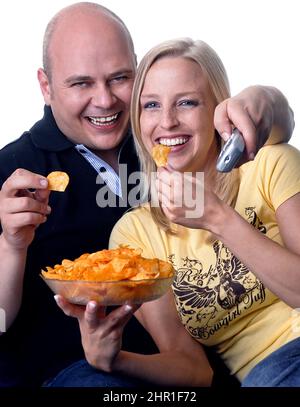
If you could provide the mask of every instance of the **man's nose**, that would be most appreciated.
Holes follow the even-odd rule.
[[[105,85],[101,85],[103,86],[97,86],[94,90],[92,97],[92,102],[94,106],[106,109],[110,108],[115,102],[116,99],[109,86]]]

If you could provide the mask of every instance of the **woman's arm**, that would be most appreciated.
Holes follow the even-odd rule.
[[[212,381],[213,372],[201,344],[195,341],[186,330],[179,319],[175,304],[171,288],[168,293],[158,300],[143,304],[141,308],[135,314],[141,323],[151,335],[160,351],[160,354],[152,355],[138,355],[134,356],[128,353],[120,352],[117,362],[115,367],[124,373],[129,367],[131,375],[135,373],[136,367],[136,361],[140,360],[139,373],[139,377],[145,380],[162,385],[191,386],[210,386]]]
[[[283,247],[262,234],[245,220],[233,209],[227,206],[219,218],[218,222],[211,226],[211,230],[270,290],[285,302],[292,307],[300,307],[300,192],[280,205],[276,212],[276,217],[278,222],[279,230],[285,246]]]
[[[300,193],[296,193],[279,206],[276,213],[279,231],[284,243],[284,248],[260,232],[239,215],[235,210],[222,201],[204,185],[204,196],[203,215],[193,218],[186,218],[186,212],[192,208],[175,206],[174,202],[178,202],[177,194],[180,188],[175,189],[172,195],[172,178],[173,174],[165,169],[159,169],[159,191],[160,201],[165,203],[163,210],[170,221],[187,227],[208,230],[224,243],[228,249],[276,295],[292,307],[300,307]],[[176,173],[178,182],[180,173]],[[195,182],[191,176],[191,183]]]

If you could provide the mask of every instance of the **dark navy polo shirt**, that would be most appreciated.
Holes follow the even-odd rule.
[[[43,118],[17,140],[4,147],[0,152],[0,186],[15,169],[23,168],[46,176],[50,171],[59,170],[67,172],[71,178],[65,193],[51,192],[49,203],[52,209],[47,221],[37,228],[35,239],[29,247],[25,274],[23,299],[21,309],[13,324],[4,335],[0,336],[0,385],[39,385],[46,379],[54,375],[69,364],[83,357],[78,324],[76,319],[65,316],[55,303],[52,293],[39,276],[41,269],[48,265],[52,266],[66,258],[73,259],[83,253],[96,251],[107,247],[111,229],[128,207],[100,208],[96,202],[96,195],[100,187],[96,182],[97,172],[76,149],[74,144],[64,136],[55,123],[51,109],[46,105]],[[123,342],[125,349],[144,353],[153,352],[151,340],[133,317],[126,329]],[[128,163],[128,174],[138,169],[138,163],[131,136],[129,137],[122,148],[119,163]]]

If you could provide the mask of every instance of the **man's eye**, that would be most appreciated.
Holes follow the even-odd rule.
[[[119,82],[126,81],[128,78],[129,77],[125,75],[121,75],[116,77],[115,77],[110,80],[110,82]]]
[[[86,82],[76,82],[72,84],[71,87],[76,87],[83,88],[88,86],[89,84]]]

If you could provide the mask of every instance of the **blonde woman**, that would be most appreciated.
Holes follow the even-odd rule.
[[[173,287],[167,295],[155,301],[144,304],[134,313],[154,339],[161,353],[153,355],[140,355],[121,351],[122,330],[133,307],[122,307],[106,320],[99,318],[100,308],[94,303],[89,305],[80,320],[81,332],[87,359],[93,367],[111,373],[119,373],[153,383],[162,384],[207,386],[211,384],[213,373],[201,345],[215,348],[232,374],[242,381],[256,365],[260,382],[248,380],[248,385],[300,385],[298,349],[300,345],[298,328],[299,316],[293,309],[300,306],[300,152],[288,145],[267,146],[262,148],[254,159],[228,174],[216,173],[216,161],[222,144],[214,126],[214,113],[216,106],[230,96],[228,80],[223,64],[214,50],[202,41],[180,39],[161,44],[151,50],[140,63],[133,91],[131,116],[136,146],[143,170],[149,182],[157,171],[156,185],[145,184],[148,203],[124,215],[113,230],[110,241],[111,247],[121,244],[142,248],[144,257],[156,257],[172,262],[176,271]],[[157,143],[171,146],[167,167],[157,169],[151,155],[152,149]],[[77,315],[61,298],[58,304],[72,315]],[[289,372],[291,356],[297,361]],[[274,363],[280,367],[280,377],[274,367]],[[154,198],[156,193],[159,201],[158,207]]]

